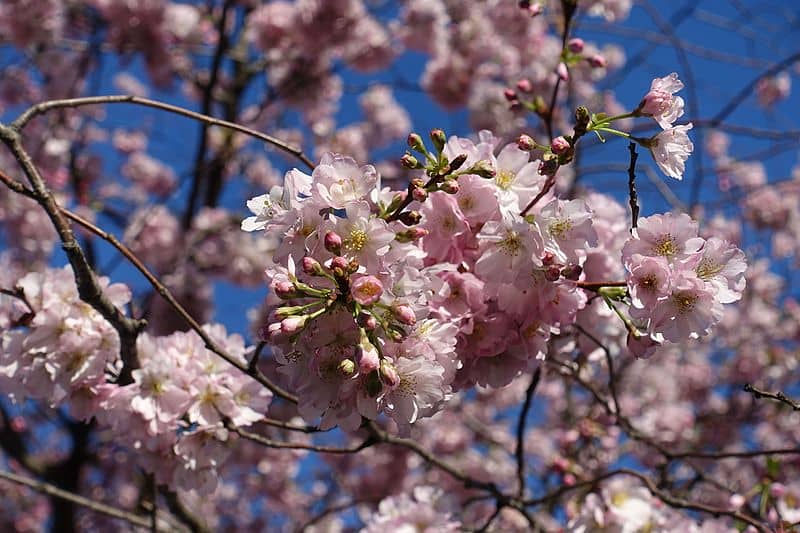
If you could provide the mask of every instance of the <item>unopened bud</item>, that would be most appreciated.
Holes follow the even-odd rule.
[[[311,275],[320,275],[323,271],[320,263],[315,259],[309,256],[304,256],[302,259],[302,268],[305,273]]]
[[[299,331],[305,327],[307,316],[306,318],[306,314],[301,316],[291,316],[286,318],[282,320],[280,324],[280,328],[283,333],[289,334],[293,334]]]
[[[414,200],[421,203],[425,201],[428,197],[428,192],[423,188],[413,188],[412,191],[412,196]]]
[[[454,158],[449,164],[450,170],[454,171],[458,169],[463,165],[467,158],[467,154],[460,154]]]
[[[583,51],[585,43],[581,38],[573,38],[568,41],[567,46],[568,50],[572,53],[579,54]]]
[[[402,213],[399,217],[400,221],[407,226],[412,226],[417,224],[421,221],[422,215],[417,211],[407,211]]]
[[[367,374],[375,370],[377,370],[380,364],[380,358],[377,349],[368,339],[362,330],[361,340],[356,350],[355,358],[358,365],[359,372],[363,374]]]
[[[595,54],[587,58],[587,60],[591,67],[596,68],[602,68],[607,66],[607,60],[601,54]]]
[[[460,188],[459,184],[456,180],[450,179],[452,180],[447,180],[443,182],[439,185],[439,189],[444,192],[448,194],[455,194],[459,192]]]
[[[503,94],[507,101],[512,102],[517,101],[518,97],[516,93],[513,89],[509,88],[505,88]]]
[[[371,314],[367,312],[363,311],[357,316],[357,324],[364,329],[368,331],[374,331],[379,326],[377,319]]]
[[[402,165],[406,168],[411,169],[418,169],[423,167],[419,162],[414,156],[409,153],[402,156],[400,161]]]
[[[416,316],[413,310],[409,305],[401,304],[393,307],[393,313],[395,318],[400,322],[406,325],[412,325],[416,324]]]
[[[396,233],[396,240],[402,243],[414,242],[419,239],[428,235],[429,231],[426,229],[418,227],[411,227],[411,228]]]
[[[280,281],[273,286],[273,289],[276,295],[277,296],[282,299],[289,299],[296,298],[298,294],[295,288],[294,284],[288,281]]]
[[[551,148],[554,153],[560,155],[566,153],[571,147],[570,143],[562,136],[559,136],[554,139],[551,144]]]
[[[566,81],[569,79],[569,75],[567,67],[564,62],[560,62],[557,66],[555,71],[557,75],[562,81]]]
[[[381,380],[388,386],[393,388],[400,384],[400,378],[394,365],[386,359],[382,359],[380,365],[379,372]]]
[[[341,237],[336,233],[332,231],[328,231],[324,236],[324,246],[326,250],[338,256],[341,252],[341,248],[343,243]]]
[[[338,364],[338,369],[341,374],[346,377],[352,376],[355,372],[356,366],[353,360],[349,359],[344,359]]]
[[[486,179],[491,179],[495,177],[496,171],[493,167],[491,161],[483,159],[477,162],[469,169],[468,169],[467,173],[474,174]]]
[[[407,139],[408,146],[413,150],[417,151],[421,153],[427,153],[427,149],[425,148],[424,143],[420,135],[416,133],[410,133]]]
[[[552,252],[546,251],[543,256],[542,258],[542,262],[544,266],[549,266],[554,264],[555,262],[555,256]]]
[[[582,267],[576,264],[574,265],[568,265],[564,267],[561,271],[561,275],[565,278],[573,281],[577,281],[579,279],[582,272]]]
[[[437,153],[441,153],[443,150],[446,143],[446,135],[444,131],[440,129],[433,129],[430,133],[430,137],[433,144]]]
[[[575,122],[574,131],[576,136],[580,136],[585,134],[587,130],[588,125],[591,119],[589,111],[585,106],[579,106],[575,112]]]
[[[518,90],[524,93],[529,93],[533,91],[533,86],[530,80],[526,78],[523,78],[518,81],[516,85]]]
[[[520,150],[527,151],[531,151],[535,148],[536,144],[533,138],[526,134],[521,134],[517,141],[517,145]]]

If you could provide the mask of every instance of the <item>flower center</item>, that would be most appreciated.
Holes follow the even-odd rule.
[[[672,298],[677,310],[678,314],[685,314],[691,312],[695,307],[699,297],[695,294],[687,292],[675,293]]]
[[[509,190],[514,181],[516,176],[514,172],[505,169],[501,169],[497,174],[495,179],[497,187],[503,190]]]
[[[721,271],[723,267],[716,262],[710,259],[704,258],[697,267],[696,270],[698,277],[704,280],[708,280],[714,277]]]
[[[675,242],[671,234],[667,234],[658,238],[653,248],[654,254],[661,256],[667,256],[667,257],[675,255],[677,251],[677,247]]]
[[[552,236],[558,239],[563,238],[565,234],[571,230],[573,226],[571,220],[568,218],[559,220],[550,224],[548,228],[549,231]]]
[[[498,245],[504,253],[510,256],[515,256],[519,254],[522,244],[519,236],[517,232],[509,230],[503,240],[498,243]]]
[[[344,243],[347,250],[353,252],[357,252],[361,251],[367,242],[368,238],[366,232],[360,229],[353,229],[350,234],[348,238]]]

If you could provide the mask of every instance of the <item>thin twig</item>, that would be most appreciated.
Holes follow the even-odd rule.
[[[529,411],[532,403],[532,399],[540,380],[541,374],[541,366],[537,366],[526,392],[525,399],[519,417],[517,425],[517,438],[515,454],[516,453],[517,467],[518,490],[517,494],[519,498],[523,497],[526,489],[525,478],[525,457],[524,442],[525,428]]]
[[[351,454],[373,445],[377,442],[374,438],[370,437],[359,444],[346,448],[300,443],[296,443],[272,440],[256,433],[252,433],[228,423],[225,427],[244,438],[270,448],[283,449],[292,449],[313,451],[318,453],[341,454]]]
[[[793,400],[785,395],[783,392],[771,392],[762,390],[755,387],[750,384],[746,384],[744,387],[745,391],[753,394],[756,399],[767,398],[780,402],[790,407],[796,411],[800,411],[800,402]]]
[[[0,470],[0,478],[15,483],[26,486],[43,494],[70,502],[94,511],[103,514],[126,521],[131,524],[145,528],[150,528],[151,524],[151,517],[143,516],[96,501],[90,499],[61,489],[51,484],[5,471]]]
[[[180,107],[145,98],[129,95],[110,95],[102,96],[54,100],[37,104],[29,108],[10,124],[11,128],[20,132],[32,119],[53,109],[64,108],[72,108],[89,105],[96,105],[125,103],[149,107],[184,116],[212,125],[227,128],[253,137],[269,144],[296,157],[311,169],[315,168],[313,162],[305,155],[301,149],[262,132],[231,122],[219,119]]]
[[[639,209],[638,199],[635,182],[636,177],[635,172],[638,155],[636,151],[636,142],[630,142],[628,147],[630,155],[630,165],[628,169],[628,178],[629,202],[631,209],[631,230],[637,228],[640,207]]]

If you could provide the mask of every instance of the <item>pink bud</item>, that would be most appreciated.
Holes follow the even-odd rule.
[[[380,362],[380,358],[377,349],[362,332],[362,334],[360,342],[356,349],[355,357],[360,373],[367,374],[379,368]]]
[[[309,274],[313,274],[321,272],[322,268],[319,262],[315,259],[309,256],[304,256],[302,259],[302,268],[305,273]]]
[[[351,285],[351,295],[356,302],[362,305],[371,305],[379,300],[383,292],[383,286],[379,279],[370,275],[362,276],[354,280]]]
[[[523,78],[518,81],[516,85],[518,90],[525,93],[529,93],[533,91],[533,86],[531,81],[527,78]]]
[[[456,180],[448,180],[440,184],[439,189],[444,192],[448,194],[456,194],[459,192],[460,188]]]
[[[556,281],[560,279],[561,273],[560,269],[558,265],[551,265],[545,269],[544,275],[547,280],[552,282]]]
[[[548,266],[553,265],[555,262],[555,256],[552,252],[546,251],[542,257],[542,261],[543,265]]]
[[[349,263],[347,259],[341,256],[335,256],[331,261],[331,269],[338,268],[342,269],[344,271],[348,271]]]
[[[563,136],[559,136],[552,141],[551,146],[552,152],[559,155],[566,152],[570,149],[571,145]]]
[[[530,151],[534,149],[536,144],[533,138],[525,134],[521,134],[517,141],[517,145],[520,150],[526,151]]]
[[[776,498],[781,498],[786,494],[787,490],[786,486],[781,483],[777,482],[772,482],[769,489],[770,495]]]
[[[277,296],[282,299],[289,299],[297,297],[297,291],[296,291],[293,283],[288,281],[281,281],[273,284],[273,289],[276,295]]]
[[[579,54],[583,51],[585,43],[581,38],[573,38],[568,41],[567,46],[568,50],[572,53]]]
[[[420,202],[424,202],[428,196],[428,192],[423,188],[413,188],[412,191],[412,196],[415,201]]]
[[[372,331],[376,329],[379,325],[377,319],[371,314],[363,311],[357,316],[357,321],[358,325],[368,331]]]
[[[289,334],[293,334],[299,331],[305,327],[306,320],[306,316],[305,315],[301,316],[294,316],[283,319],[280,324],[280,328],[283,333]]]
[[[567,67],[564,62],[560,62],[556,68],[556,73],[559,78],[563,81],[567,81],[569,79],[569,75]]]
[[[342,239],[338,234],[332,231],[327,231],[324,237],[324,245],[327,251],[337,255],[341,253]]]
[[[392,388],[396,387],[400,383],[400,379],[398,374],[394,365],[384,358],[380,363],[379,375],[384,384]]]
[[[400,322],[407,325],[412,325],[416,324],[416,316],[413,310],[410,306],[403,304],[394,307],[393,312],[396,319]]]
[[[602,68],[607,65],[607,61],[603,56],[599,54],[595,54],[587,58],[587,60],[592,68]]]
[[[504,91],[504,97],[510,102],[512,102],[518,99],[517,96],[516,92],[512,89],[507,87]]]

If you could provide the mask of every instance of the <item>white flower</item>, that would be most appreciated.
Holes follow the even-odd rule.
[[[693,150],[693,144],[688,136],[688,131],[693,128],[690,122],[689,124],[674,127],[663,131],[651,139],[649,147],[655,161],[661,170],[668,176],[681,180],[685,169],[685,163],[689,156]]]

